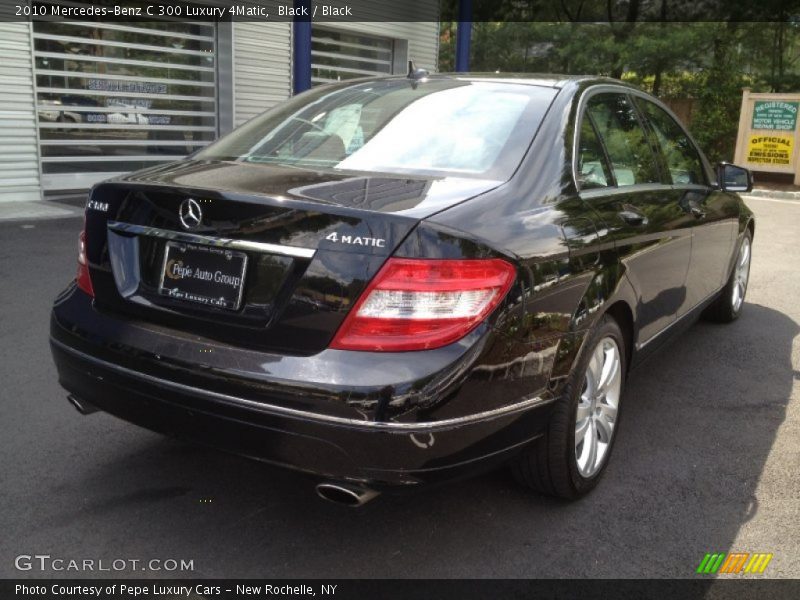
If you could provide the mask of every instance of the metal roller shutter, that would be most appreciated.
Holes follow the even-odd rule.
[[[291,95],[291,53],[292,49],[291,22],[263,22],[241,21],[233,23],[235,112],[234,124],[238,125],[283,101]]]
[[[30,24],[26,22],[0,22],[0,116],[0,201],[30,201],[40,199],[37,146],[30,34]],[[3,11],[10,10],[11,6],[0,9],[0,17],[12,18]]]
[[[218,135],[216,29],[215,24],[164,20],[131,24],[112,22],[72,22],[60,20],[41,20],[33,23],[34,63],[43,188],[47,190],[83,189],[104,178],[182,157],[210,143]]]
[[[389,75],[393,73],[395,43],[393,39],[315,26],[312,30],[312,47],[311,52],[312,84],[320,84],[367,76],[382,75]]]

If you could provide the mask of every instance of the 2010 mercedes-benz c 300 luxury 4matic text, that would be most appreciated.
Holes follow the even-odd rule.
[[[193,156],[97,184],[90,193],[80,240],[77,278],[55,301],[51,321],[51,346],[61,383],[80,412],[105,411],[144,427],[313,474],[321,496],[357,506],[381,491],[408,489],[509,463],[520,482],[542,492],[575,499],[593,488],[607,466],[620,423],[628,370],[701,313],[717,321],[733,321],[741,313],[748,279],[755,220],[736,192],[752,188],[750,173],[727,163],[712,167],[681,124],[661,102],[618,81],[588,77],[432,75],[413,69],[409,75],[335,84],[308,91],[259,116]]]

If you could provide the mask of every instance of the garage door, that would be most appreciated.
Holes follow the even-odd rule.
[[[322,84],[361,77],[392,74],[395,49],[394,39],[315,27],[312,30],[312,47],[311,51],[312,73],[312,84]]]
[[[159,21],[132,24],[53,21],[36,21],[33,27],[38,124],[43,188],[47,190],[84,189],[110,176],[174,160],[207,145],[217,134],[216,59],[216,28],[214,24]]]

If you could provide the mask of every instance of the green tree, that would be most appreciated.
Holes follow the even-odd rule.
[[[712,160],[732,160],[742,89],[745,85],[756,91],[800,91],[800,9],[794,9],[784,0],[766,0],[757,6],[732,2],[728,21],[669,22],[683,14],[689,5],[681,0],[627,1],[623,0],[598,3],[591,0],[562,0],[552,3],[518,0],[499,0],[496,16],[503,17],[493,21],[477,21],[473,24],[471,66],[473,71],[590,74],[622,78],[666,100],[679,99],[693,102],[690,130]],[[442,26],[442,70],[451,70],[455,46],[455,24],[451,21]],[[775,22],[750,22],[742,20],[750,14],[774,15]],[[486,4],[478,2],[475,19],[486,18]],[[442,12],[454,20],[457,12]]]

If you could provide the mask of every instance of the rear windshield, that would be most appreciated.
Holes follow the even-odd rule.
[[[300,95],[252,120],[196,155],[198,159],[238,161],[322,169],[476,177],[499,180],[508,180],[519,164],[556,92],[553,88],[510,83],[481,82],[434,78],[423,82],[395,79],[321,88]]]

